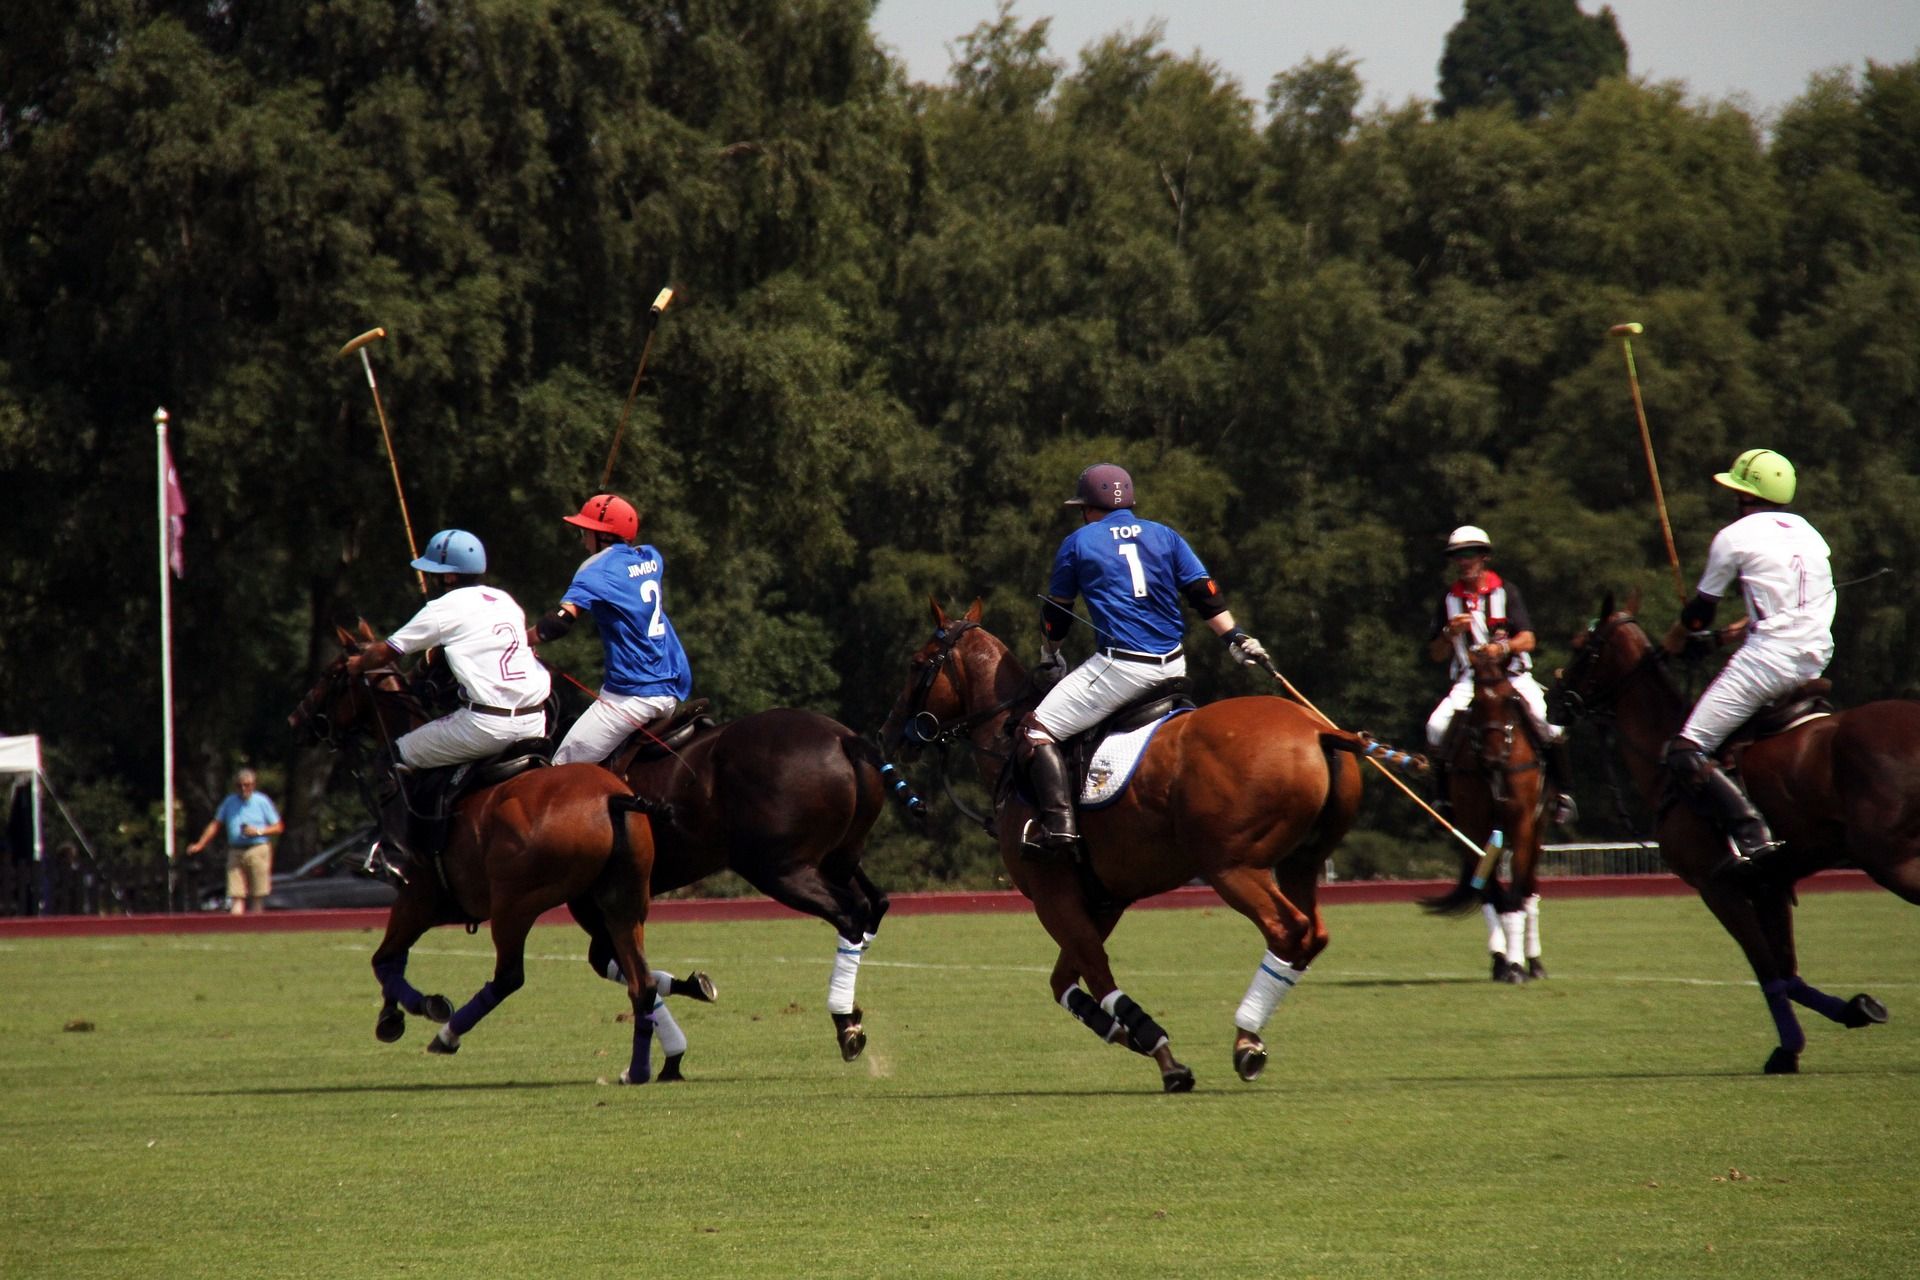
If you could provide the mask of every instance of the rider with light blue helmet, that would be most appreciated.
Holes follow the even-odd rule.
[[[460,686],[460,707],[400,737],[395,743],[396,762],[410,770],[424,770],[491,757],[516,742],[545,737],[545,705],[551,689],[551,677],[529,646],[524,612],[506,591],[480,581],[487,568],[486,551],[477,536],[459,528],[435,533],[421,556],[410,563],[440,590],[408,623],[382,641],[371,644],[349,659],[348,671],[355,675],[393,663],[399,656],[439,646]]]

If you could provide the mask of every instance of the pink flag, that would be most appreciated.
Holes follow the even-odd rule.
[[[165,464],[165,495],[169,534],[168,561],[175,577],[184,577],[184,517],[188,508],[169,446],[163,445]]]

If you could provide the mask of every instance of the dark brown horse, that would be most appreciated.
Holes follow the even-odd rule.
[[[1366,738],[1330,729],[1296,704],[1274,697],[1242,697],[1217,702],[1165,721],[1154,735],[1131,782],[1115,803],[1082,814],[1085,862],[1036,862],[1023,855],[1020,836],[1032,808],[1015,795],[1000,807],[995,828],[1004,866],[1060,949],[1050,980],[1053,997],[1096,1034],[1156,1060],[1167,1092],[1190,1090],[1194,1075],[1174,1057],[1161,1026],[1117,987],[1103,945],[1128,904],[1201,878],[1258,927],[1268,948],[1235,1022],[1234,1069],[1246,1081],[1258,1075],[1268,1056],[1258,1033],[1273,1009],[1329,941],[1315,898],[1319,868],[1354,820],[1361,793],[1359,762],[1340,755],[1374,750]],[[950,618],[933,602],[934,635],[913,657],[913,671],[881,731],[884,746],[911,754],[931,741],[963,741],[971,748],[985,782],[995,785],[1011,745],[1007,726],[1037,702],[1039,692],[1004,644],[981,627],[978,600],[963,618]]]
[[[1505,658],[1478,647],[1470,653],[1474,685],[1473,700],[1453,732],[1448,767],[1448,794],[1456,827],[1484,850],[1495,837],[1511,858],[1511,879],[1504,885],[1498,878],[1499,857],[1477,859],[1462,847],[1460,880],[1446,895],[1421,901],[1427,910],[1443,914],[1460,914],[1483,901],[1495,911],[1502,944],[1494,948],[1496,981],[1525,982],[1531,968],[1522,951],[1528,897],[1537,893],[1537,874],[1546,825],[1546,806],[1550,798],[1542,753],[1534,737],[1528,711],[1510,681]],[[1537,956],[1531,972],[1545,975]]]
[[[872,745],[838,722],[805,709],[771,709],[704,730],[664,752],[643,737],[609,762],[637,794],[666,803],[670,812],[654,821],[653,892],[666,893],[728,868],[774,901],[831,923],[839,937],[828,989],[828,1007],[844,1061],[857,1058],[866,1044],[862,1012],[854,999],[858,967],[888,907],[888,898],[859,864],[867,834],[884,806],[891,770]]]
[[[468,1031],[524,982],[524,941],[540,914],[564,904],[603,923],[625,979],[634,1015],[633,1051],[622,1082],[643,1083],[649,1078],[654,986],[642,944],[655,846],[646,814],[654,808],[603,769],[583,764],[531,770],[464,797],[455,808],[438,872],[417,866],[401,888],[371,963],[384,995],[375,1035],[385,1043],[403,1035],[406,1012],[445,1024],[427,1046],[432,1053],[454,1054]],[[346,658],[375,637],[363,621],[359,635],[338,631],[344,655],[326,670],[289,719],[291,726],[357,757],[372,734],[390,740],[423,722],[426,715],[391,667],[354,678],[346,672]],[[423,996],[404,977],[411,945],[435,925],[489,922],[497,960],[493,977],[456,1011],[443,995]]]
[[[1595,720],[1617,732],[1622,757],[1645,806],[1658,814],[1655,828],[1663,857],[1672,870],[1694,888],[1740,946],[1756,975],[1781,1040],[1765,1064],[1767,1074],[1796,1072],[1806,1038],[1790,1005],[1796,1002],[1843,1026],[1855,1028],[1886,1021],[1886,1010],[1874,997],[1862,993],[1844,1001],[1813,988],[1798,975],[1794,939],[1792,882],[1848,860],[1907,901],[1920,903],[1920,702],[1882,700],[1815,719],[1747,747],[1740,764],[1750,795],[1786,846],[1776,854],[1784,871],[1746,892],[1710,874],[1727,856],[1727,839],[1686,803],[1663,805],[1662,747],[1682,728],[1688,705],[1669,671],[1667,655],[1635,618],[1635,597],[1618,613],[1609,594],[1597,622],[1574,642],[1576,654],[1557,682],[1569,714]]]

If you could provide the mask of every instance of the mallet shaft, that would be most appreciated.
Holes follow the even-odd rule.
[[[1636,321],[1610,327],[1609,334],[1620,337],[1628,374],[1631,394],[1664,540],[1672,572],[1676,595],[1683,604],[1686,599],[1685,586],[1662,489],[1639,385],[1631,344],[1631,335],[1643,333],[1643,326]]]

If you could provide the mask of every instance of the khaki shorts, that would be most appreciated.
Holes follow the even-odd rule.
[[[244,897],[265,898],[270,892],[272,846],[270,842],[229,851],[227,867],[227,892],[230,899],[237,899]]]

